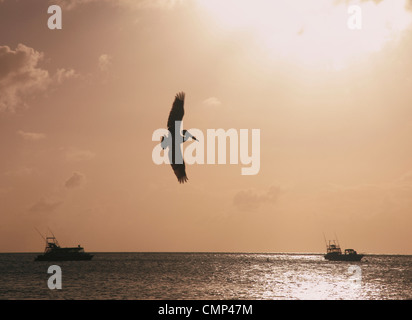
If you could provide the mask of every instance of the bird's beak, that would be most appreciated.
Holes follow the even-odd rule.
[[[192,136],[192,139],[198,142],[200,141],[196,138],[197,137]]]

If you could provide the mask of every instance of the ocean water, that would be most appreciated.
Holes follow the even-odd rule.
[[[15,254],[5,253],[0,255],[0,299],[90,299],[189,300],[268,300],[291,299],[363,300],[412,299],[412,256],[374,255],[364,257],[361,262],[330,262],[324,260],[323,255],[315,254],[270,254],[208,253],[96,253],[91,261],[65,262],[34,262],[36,254],[28,253]],[[62,271],[62,290],[49,290],[47,283],[50,276],[47,272],[49,265],[59,265]]]

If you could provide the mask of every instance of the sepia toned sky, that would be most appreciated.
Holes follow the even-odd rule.
[[[325,252],[323,233],[330,239],[336,233],[343,247],[367,253],[412,254],[412,2],[402,0],[359,1],[319,0],[310,1],[298,0],[152,0],[54,0],[0,0],[0,252],[40,252],[45,245],[34,228],[45,234],[50,227],[63,246],[82,245],[88,251],[133,251],[306,252]],[[186,165],[189,182],[180,186],[169,165],[155,165],[152,160],[154,130],[165,127],[174,96],[179,90],[186,93],[184,127],[201,129],[261,129],[260,173],[253,176],[241,176],[242,165]],[[63,30],[51,30],[47,28],[48,6],[60,4],[63,14]],[[348,6],[353,4],[362,7],[362,30],[348,29]]]

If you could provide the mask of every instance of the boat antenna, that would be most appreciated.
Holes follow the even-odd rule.
[[[50,232],[55,239],[55,237],[53,233],[49,227],[47,227]]]
[[[52,235],[54,239],[54,241],[59,247],[59,244],[54,234],[50,228],[48,227],[47,227],[50,232]]]
[[[324,231],[323,234],[323,235],[325,243],[326,249],[328,247],[325,235]]]
[[[338,246],[340,247],[339,241],[337,236],[336,233],[337,232],[334,233]]]
[[[38,229],[34,227],[34,228],[39,234],[46,243],[47,241],[43,235],[42,235]]]

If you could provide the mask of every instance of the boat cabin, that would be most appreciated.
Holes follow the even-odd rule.
[[[357,253],[355,250],[351,249],[345,249],[345,254],[350,255],[356,255]]]

